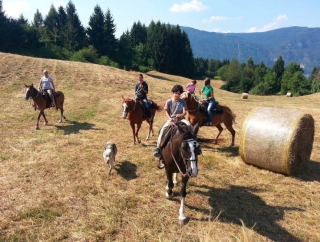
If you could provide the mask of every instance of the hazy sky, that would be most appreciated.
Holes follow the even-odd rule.
[[[296,26],[309,27],[319,27],[319,22],[320,0],[306,0],[302,1],[298,0],[89,0],[72,0],[83,26],[88,27],[89,20],[94,11],[94,6],[99,5],[104,13],[109,9],[114,19],[117,29],[116,36],[119,37],[126,29],[130,30],[133,23],[139,21],[148,26],[152,20],[156,22],[167,23],[213,32],[228,32],[243,33],[267,31],[284,27]],[[70,0],[2,0],[3,8],[7,17],[18,18],[21,13],[31,22],[37,9],[39,10],[44,19],[53,3],[57,10],[59,6],[65,7]]]

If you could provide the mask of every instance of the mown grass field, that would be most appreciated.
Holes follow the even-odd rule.
[[[190,220],[186,226],[178,226],[179,187],[174,188],[176,196],[172,202],[165,199],[165,170],[158,170],[152,153],[156,143],[157,133],[165,119],[164,111],[156,114],[154,128],[156,135],[145,141],[148,129],[145,122],[140,132],[141,144],[134,145],[129,121],[121,119],[122,107],[122,97],[132,97],[138,73],[98,65],[29,57],[0,53],[0,130],[1,134],[0,163],[0,241],[282,241],[320,241],[320,111],[319,106],[320,94],[288,98],[284,96],[251,96],[245,101],[240,95],[220,90],[221,81],[213,81],[216,99],[231,108],[236,115],[236,146],[230,149],[231,136],[227,130],[222,131],[218,145],[208,142],[201,142],[203,154],[199,159],[199,176],[188,183],[186,203],[186,214]],[[247,165],[241,159],[239,153],[239,136],[242,124],[248,113],[255,108],[261,106],[280,107],[299,110],[313,115],[316,130],[311,160],[293,176],[287,176]],[[45,111],[50,124],[45,127],[41,118],[40,130],[35,130],[37,113],[31,106],[31,101],[24,101],[24,84],[38,84],[43,69],[48,69],[55,82],[56,89],[65,93],[65,115],[68,120],[58,125],[59,113],[53,109]],[[144,75],[150,89],[149,98],[162,105],[171,95],[170,89],[176,84],[186,85],[190,80],[181,77],[151,72]],[[107,141],[114,141],[118,147],[117,164],[111,175],[107,176],[107,168],[102,159],[102,151]],[[213,127],[202,127],[198,133],[201,138],[214,139],[218,130]],[[198,89],[203,84],[199,80]]]

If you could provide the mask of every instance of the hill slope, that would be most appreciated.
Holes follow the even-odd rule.
[[[175,189],[174,201],[165,200],[165,172],[155,168],[156,160],[151,156],[156,143],[157,135],[146,142],[147,124],[143,124],[139,135],[143,142],[139,145],[133,145],[132,132],[128,121],[120,118],[122,111],[122,96],[132,97],[138,73],[125,71],[100,65],[36,58],[0,53],[0,130],[2,141],[0,157],[0,241],[235,241],[319,241],[320,185],[320,111],[318,107],[319,94],[301,97],[288,98],[281,96],[260,97],[251,95],[247,100],[240,99],[240,95],[218,89],[220,81],[214,82],[216,99],[222,104],[228,105],[236,115],[236,147],[228,148],[232,138],[226,129],[222,134],[218,145],[208,142],[201,142],[203,154],[199,159],[199,176],[188,183],[186,215],[191,219],[185,227],[178,226],[179,184]],[[289,177],[243,164],[239,156],[239,134],[244,119],[257,105],[298,109],[311,114],[317,123],[313,153],[307,167],[301,168],[296,176]],[[39,131],[34,130],[37,114],[30,105],[31,101],[24,101],[24,84],[38,83],[43,69],[48,69],[55,82],[57,89],[63,91],[66,97],[65,106],[66,122],[58,124],[59,113],[54,110],[45,110],[50,125],[44,127],[42,119]],[[186,85],[190,80],[185,78],[156,72],[144,74],[150,88],[149,98],[162,105],[171,95],[170,90],[174,84]],[[117,164],[111,175],[107,176],[107,168],[102,160],[102,151],[107,141],[115,141],[118,147]],[[213,139],[217,133],[216,128],[202,127],[199,133],[200,138]],[[155,116],[155,135],[165,120],[163,111]],[[199,81],[198,90],[203,82]]]
[[[256,64],[262,62],[271,67],[279,56],[282,56],[285,61],[286,65],[293,61],[301,64],[304,68],[306,74],[310,74],[313,68],[320,66],[320,48],[319,44],[320,40],[320,28],[295,27],[283,28],[266,32],[252,33],[218,33],[202,31],[187,27],[180,27],[188,34],[193,52],[195,57],[200,57],[208,59],[218,59],[220,60],[237,58],[241,63],[245,63],[251,56]]]

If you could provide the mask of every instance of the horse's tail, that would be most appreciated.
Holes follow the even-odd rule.
[[[152,108],[153,108],[157,109],[155,110],[159,112],[163,110],[164,106],[161,106],[159,105],[155,102],[151,100],[148,101],[152,102]]]
[[[234,123],[236,123],[235,118],[236,118],[236,114],[232,112],[232,110],[227,106],[223,106],[224,111],[226,111],[232,118],[232,123],[236,124]]]

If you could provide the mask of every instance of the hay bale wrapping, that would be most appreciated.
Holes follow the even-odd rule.
[[[248,93],[242,93],[242,99],[248,99]]]
[[[314,121],[313,117],[300,111],[280,108],[264,107],[253,110],[246,118],[242,126],[242,130],[240,136],[240,154],[242,159],[245,163],[276,172],[288,175],[293,174],[302,163],[310,160],[314,138]]]
[[[289,92],[285,95],[288,97],[292,97],[293,96],[292,93]]]

